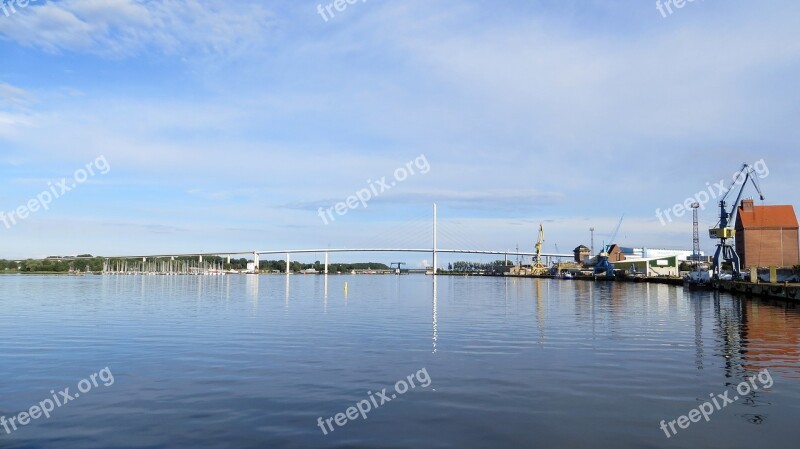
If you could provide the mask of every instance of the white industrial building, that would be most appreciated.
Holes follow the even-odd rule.
[[[693,251],[689,250],[660,249],[656,248],[641,248],[621,247],[620,249],[623,255],[628,259],[643,259],[662,258],[676,256],[679,262],[689,260],[693,254]],[[700,253],[701,257],[705,254],[701,251]]]

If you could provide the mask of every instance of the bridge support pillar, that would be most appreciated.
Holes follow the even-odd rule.
[[[260,258],[258,253],[254,251],[253,256],[254,264],[254,268],[256,272],[260,271]],[[229,264],[230,262],[230,255],[229,257]]]
[[[286,267],[285,272],[287,275],[290,274],[290,254],[288,253],[286,253]]]
[[[435,202],[433,205],[433,273],[434,277],[437,273],[438,265],[437,242],[437,205]]]
[[[325,256],[324,269],[324,273],[325,275],[329,274],[329,255],[326,251]]]

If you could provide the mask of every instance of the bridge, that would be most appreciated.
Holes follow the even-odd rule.
[[[508,256],[538,256],[535,252],[499,250],[449,249],[437,247],[438,238],[437,205],[433,204],[433,232],[432,246],[428,248],[344,248],[256,250],[206,252],[175,254],[147,254],[133,255],[99,256],[107,261],[114,260],[123,260],[140,259],[144,262],[149,260],[184,258],[198,258],[199,263],[203,263],[203,257],[226,257],[229,264],[232,256],[243,255],[252,255],[257,270],[261,256],[274,255],[284,255],[286,262],[286,274],[290,272],[291,255],[296,254],[322,253],[325,255],[324,274],[328,274],[329,260],[329,253],[430,253],[433,258],[433,275],[438,271],[438,253],[459,254],[490,255],[504,256],[505,261],[508,262]],[[545,253],[543,251],[540,255],[545,261],[546,265],[550,265],[551,259],[573,258],[574,254]],[[73,260],[95,258],[87,256],[83,257],[61,257],[60,260]]]
[[[324,253],[325,257],[324,268],[324,274],[329,274],[329,253],[372,253],[376,252],[389,253],[427,253],[432,254],[433,260],[438,261],[437,255],[441,253],[460,254],[493,255],[504,256],[507,263],[509,256],[533,257],[537,253],[520,251],[482,250],[457,249],[411,248],[326,248],[324,249],[299,249],[252,251],[231,251],[192,253],[176,254],[96,256],[107,260],[132,259],[140,259],[144,261],[152,259],[198,258],[199,263],[203,261],[203,257],[227,257],[228,264],[232,256],[243,255],[252,255],[256,268],[259,268],[260,256],[273,255],[284,255],[286,262],[286,271],[287,275],[290,269],[291,255],[296,254]],[[550,259],[574,258],[573,254],[541,253],[541,255],[546,261],[546,265],[550,265]],[[61,257],[57,260],[69,260],[90,259],[95,257],[83,256],[85,257]],[[438,268],[435,261],[433,267],[434,275]]]

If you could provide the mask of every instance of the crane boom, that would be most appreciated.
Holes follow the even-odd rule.
[[[616,227],[610,236],[609,242],[606,246],[605,241],[603,247],[603,252],[608,252],[610,249],[611,245],[613,245],[621,227],[621,225],[624,219],[624,214],[623,214],[620,219]]]
[[[709,234],[710,238],[719,240],[713,261],[713,270],[715,279],[719,279],[721,272],[721,266],[720,259],[731,264],[732,274],[733,280],[738,279],[741,275],[740,258],[732,244],[727,240],[735,238],[735,229],[731,228],[731,224],[735,221],[738,206],[748,182],[750,180],[759,195],[759,197],[763,202],[764,196],[759,185],[753,168],[747,164],[744,164],[734,179],[739,180],[743,175],[744,177],[735,201],[729,212],[727,208],[726,200],[738,182],[733,183],[721,198],[719,203],[720,217],[715,227],[709,230]]]

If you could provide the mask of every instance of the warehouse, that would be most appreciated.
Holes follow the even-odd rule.
[[[628,271],[633,265],[637,273],[643,273],[646,277],[671,276],[675,277],[679,276],[678,260],[678,256],[674,255],[673,256],[654,258],[629,259],[619,262],[614,262],[614,269]]]
[[[800,248],[798,244],[798,222],[792,205],[755,206],[752,198],[741,200],[736,219],[735,234],[736,251],[741,259],[742,268],[759,267],[790,267],[800,264]]]

